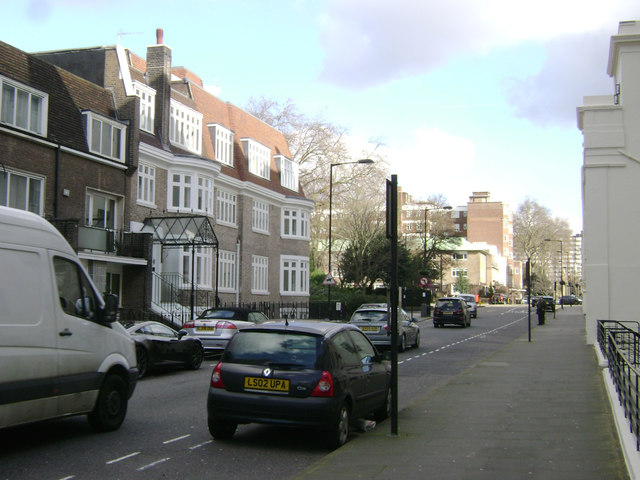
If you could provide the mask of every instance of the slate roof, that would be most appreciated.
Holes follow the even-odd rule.
[[[88,110],[116,119],[116,115],[113,98],[111,92],[75,75],[1,41],[0,42],[0,75],[1,75],[49,95],[47,127],[47,140],[84,152],[89,152],[84,126],[84,119],[81,112]],[[5,128],[13,128],[9,125],[2,124]]]

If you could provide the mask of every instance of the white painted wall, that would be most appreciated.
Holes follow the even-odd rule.
[[[584,153],[582,173],[583,185],[583,253],[585,289],[584,300],[588,343],[596,343],[597,320],[603,319],[640,321],[640,317],[634,304],[639,291],[638,284],[640,277],[640,257],[637,253],[637,239],[640,235],[640,22],[621,22],[618,34],[612,37],[609,59],[608,73],[613,79],[613,91],[611,95],[584,98],[584,106],[578,108],[578,125],[584,136]],[[616,85],[620,86],[619,101],[616,105]]]

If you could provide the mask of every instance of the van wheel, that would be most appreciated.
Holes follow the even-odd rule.
[[[204,357],[204,351],[202,345],[199,343],[194,343],[194,344],[189,354],[189,358],[186,362],[185,366],[187,369],[194,370],[199,369],[203,361]]]
[[[347,404],[343,403],[336,418],[333,420],[333,424],[327,435],[327,444],[330,449],[337,449],[346,443],[349,434],[350,418],[350,413]]]
[[[149,356],[147,351],[144,347],[140,345],[136,345],[136,354],[138,373],[138,379],[143,378],[147,374],[149,363]]]
[[[214,439],[220,440],[224,440],[231,439],[235,432],[237,428],[237,423],[229,422],[208,418],[208,428],[211,435]]]
[[[94,410],[88,414],[88,419],[91,426],[94,430],[101,432],[105,432],[117,430],[123,422],[126,415],[128,398],[128,389],[124,380],[118,375],[113,374],[107,376],[102,384]]]

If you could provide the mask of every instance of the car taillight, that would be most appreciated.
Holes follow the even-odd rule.
[[[442,313],[441,310],[436,308],[435,310],[434,308],[434,314],[437,315]]]
[[[231,322],[227,321],[218,321],[216,324],[216,328],[223,329],[237,329],[236,325]]]
[[[215,367],[212,373],[210,385],[214,388],[225,388],[225,386],[222,380],[221,373],[221,368],[222,362],[219,362]]]
[[[182,328],[184,329],[189,328],[193,329],[194,327],[195,329],[195,323],[193,321],[189,321],[189,322],[184,323]]]
[[[311,394],[311,396],[316,397],[332,397],[334,393],[334,389],[333,380],[331,375],[328,371],[323,371],[320,379]]]
[[[457,310],[453,313],[458,314],[462,314],[463,312],[463,310],[461,309]]]

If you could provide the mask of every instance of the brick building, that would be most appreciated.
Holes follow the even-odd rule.
[[[2,44],[4,50],[46,70],[41,87],[44,95],[53,95],[47,85],[55,75],[69,80],[59,90],[69,92],[67,110],[86,109],[69,115],[85,119],[74,128],[74,140],[83,164],[70,165],[64,176],[55,177],[55,159],[69,154],[50,141],[51,159],[48,172],[33,171],[49,180],[43,194],[68,206],[69,212],[41,210],[37,213],[56,219],[74,216],[81,229],[93,221],[83,213],[91,210],[92,192],[102,195],[106,220],[100,226],[109,243],[114,231],[144,240],[146,250],[126,264],[112,260],[120,255],[99,244],[86,251],[78,247],[92,273],[110,283],[104,290],[120,294],[123,309],[133,312],[151,311],[179,321],[199,309],[216,304],[256,304],[293,303],[309,300],[309,217],[314,206],[298,186],[298,171],[283,135],[246,112],[208,93],[199,77],[183,67],[172,67],[170,48],[163,44],[162,31],[158,31],[157,44],[148,47],[145,59],[119,45],[103,47],[27,54]],[[2,145],[3,164],[20,164],[6,142]],[[108,125],[113,135],[111,143],[90,128],[94,125]],[[16,80],[9,70],[16,61],[0,62],[0,75]],[[90,158],[92,141],[99,144],[112,145],[109,152],[101,151]],[[49,106],[49,125],[59,126],[61,116]],[[280,309],[270,315],[279,316],[289,312]],[[39,87],[29,83],[25,77],[25,89]],[[75,97],[91,102],[85,107]],[[110,241],[119,248],[124,242]]]

